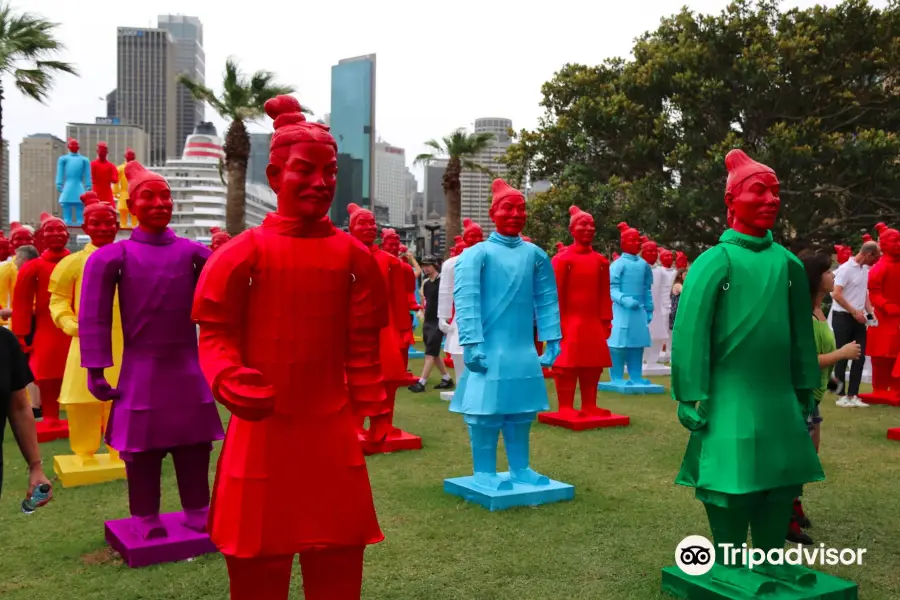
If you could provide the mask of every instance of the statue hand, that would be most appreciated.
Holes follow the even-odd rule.
[[[803,416],[805,420],[813,413],[817,405],[812,390],[797,390],[796,393],[799,403],[800,401]]]
[[[60,184],[56,186],[59,193],[62,193],[63,186]]]
[[[544,352],[540,358],[540,363],[542,367],[550,368],[558,357],[561,351],[560,340],[553,340],[546,342]]]
[[[602,323],[601,324],[605,332],[605,339],[609,339],[611,335],[612,329],[612,322],[610,321],[602,321]]]
[[[105,378],[104,370],[99,368],[88,368],[88,388],[91,394],[100,401],[112,401],[120,398],[120,393],[118,389],[112,387]]]
[[[653,312],[651,311],[644,311],[646,312],[647,322],[648,324],[652,321],[653,317]]]
[[[439,330],[446,335],[450,332],[450,326],[449,322],[445,319],[439,319],[438,324]]]
[[[638,302],[634,297],[626,296],[621,299],[621,304],[624,308],[629,309],[635,309],[639,308],[640,304]]]
[[[679,422],[686,428],[691,431],[697,431],[707,427],[707,420],[702,402],[696,408],[693,402],[679,402],[678,406],[677,415]]]
[[[235,416],[248,421],[260,421],[272,415],[274,411],[276,393],[274,387],[265,382],[263,376],[259,371],[244,367],[240,367],[228,373],[220,379],[214,393],[229,409]]]
[[[18,341],[21,349],[24,354],[29,355],[32,351],[32,347],[29,345],[27,343],[24,336],[18,336]]]
[[[72,337],[78,337],[78,323],[76,318],[70,317],[62,320],[60,324],[60,328],[67,336]]]
[[[477,373],[486,373],[487,369],[486,356],[481,348],[481,344],[474,344],[476,345],[464,347],[464,362],[467,369]]]

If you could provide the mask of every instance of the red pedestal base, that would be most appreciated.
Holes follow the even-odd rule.
[[[888,439],[896,441],[900,441],[900,427],[888,429],[887,436]]]
[[[454,368],[454,364],[451,356],[446,354],[443,360],[445,367],[450,368]]]
[[[421,438],[397,428],[395,428],[385,441],[379,444],[371,444],[367,443],[363,434],[358,434],[358,439],[362,445],[364,454],[369,455],[411,450],[421,450],[423,446]]]
[[[553,377],[551,368],[543,367],[542,368],[543,375],[545,379],[549,379]]]
[[[894,393],[890,392],[871,392],[873,393],[861,394],[858,396],[862,401],[868,404],[895,406],[900,406],[900,397]]]
[[[65,420],[51,421],[42,420],[35,423],[36,427],[38,442],[43,443],[53,441],[59,439],[67,439],[69,436],[68,422]]]
[[[556,412],[540,413],[537,418],[541,423],[561,427],[575,431],[581,431],[600,428],[629,426],[630,422],[630,417],[611,413],[605,416],[595,415],[585,415],[579,412],[570,412]]]

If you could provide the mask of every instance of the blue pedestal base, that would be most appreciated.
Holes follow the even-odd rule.
[[[622,394],[635,395],[665,394],[665,387],[657,384],[647,384],[633,383],[626,380],[617,382],[602,382],[598,384],[598,390]]]
[[[547,485],[539,486],[518,483],[514,483],[512,490],[499,491],[486,489],[475,484],[472,476],[444,479],[444,492],[460,497],[468,502],[478,504],[491,511],[498,511],[516,507],[526,506],[530,507],[557,502],[574,500],[575,486],[552,480]],[[497,473],[500,477],[508,479],[509,472]]]
[[[410,347],[409,352],[408,354],[409,358],[424,358],[425,356],[424,352],[412,347]]]

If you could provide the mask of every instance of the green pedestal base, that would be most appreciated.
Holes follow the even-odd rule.
[[[750,589],[744,590],[724,583],[715,579],[715,575],[719,569],[724,570],[729,568],[716,565],[709,573],[698,576],[687,575],[676,566],[662,568],[662,590],[676,597],[691,600],[750,600],[756,598],[764,598],[772,600],[858,600],[858,588],[856,584],[827,574],[816,572],[817,578],[815,585],[808,587],[801,587],[770,578],[756,572],[747,572],[748,584],[755,583],[760,584],[766,581],[774,582],[776,589],[762,593],[753,593]]]

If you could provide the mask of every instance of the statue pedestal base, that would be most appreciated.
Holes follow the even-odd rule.
[[[900,441],[900,427],[888,429],[887,436],[888,439],[896,441]]]
[[[423,337],[422,336],[414,335],[414,343],[420,343],[423,341]]]
[[[659,364],[644,364],[642,368],[642,376],[667,376],[671,375],[671,367],[667,365]]]
[[[880,391],[875,391],[865,394],[860,394],[859,397],[862,401],[868,404],[895,406],[900,406],[900,397],[896,393]]]
[[[448,401],[452,401],[452,400],[454,396],[454,392],[440,392],[440,396],[441,400]]]
[[[424,358],[425,356],[424,352],[413,347],[409,347],[408,357],[411,358]]]
[[[149,540],[141,539],[133,530],[130,518],[105,522],[105,538],[108,544],[121,555],[126,564],[133,569],[163,563],[175,562],[218,551],[206,533],[199,533],[183,526],[184,514],[180,512],[159,515],[168,537]]]
[[[454,366],[453,360],[451,356],[445,354],[443,360],[445,367],[446,367],[453,370]]]
[[[517,483],[513,483],[513,489],[500,491],[488,489],[475,484],[473,476],[444,479],[444,491],[449,494],[460,497],[466,501],[477,504],[493,512],[516,507],[532,507],[544,504],[574,500],[575,489],[572,485],[552,480],[547,485],[539,486]],[[508,479],[509,472],[497,473],[501,478]]]
[[[553,377],[551,369],[546,367],[542,367],[542,371],[544,379],[550,379]]]
[[[585,414],[579,411],[568,411],[564,412],[552,412],[540,413],[538,416],[538,421],[548,425],[562,427],[574,431],[582,431],[600,428],[628,426],[630,423],[630,417],[611,413],[607,415],[597,415]]]
[[[362,445],[364,454],[369,455],[412,450],[421,450],[423,447],[421,437],[409,433],[396,428],[389,435],[385,441],[379,444],[370,444],[366,442],[364,435],[358,433],[358,439]]]
[[[90,459],[83,459],[76,455],[59,455],[54,458],[54,469],[64,488],[93,485],[126,478],[125,463],[119,459],[111,459],[110,454],[98,454]]]
[[[616,381],[602,382],[598,384],[598,390],[630,395],[640,395],[661,394],[665,393],[665,387],[657,384],[650,384],[636,383],[629,380],[624,380],[620,381]]]
[[[774,600],[858,600],[858,584],[819,572],[814,572],[817,579],[816,583],[809,587],[803,587],[774,579],[757,572],[744,569],[748,586],[772,585],[776,590],[766,593],[761,591],[757,594],[753,589],[740,589],[724,582],[714,579],[713,575],[718,569],[731,570],[727,567],[714,566],[712,570],[704,575],[694,576],[686,574],[677,566],[662,568],[662,587],[663,591],[676,597],[691,600],[741,600],[760,597],[770,598]]]
[[[60,439],[67,439],[69,436],[68,424],[67,420],[50,421],[44,420],[40,420],[35,423],[36,427],[38,442],[44,443]]]

